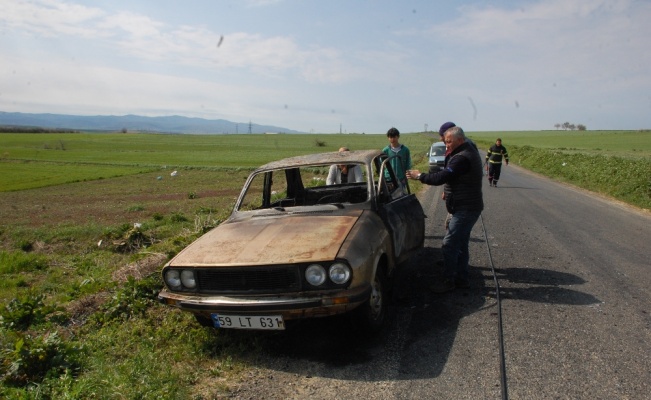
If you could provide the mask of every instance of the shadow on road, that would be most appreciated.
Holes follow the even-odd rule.
[[[496,269],[497,277],[501,283],[501,298],[551,304],[580,305],[588,305],[602,303],[599,299],[589,294],[561,286],[573,286],[585,284],[585,280],[573,274],[546,269],[526,267],[528,268],[516,268]],[[478,268],[489,273],[491,268]]]
[[[390,320],[386,330],[374,337],[364,337],[357,333],[346,316],[341,316],[308,320],[289,325],[286,331],[275,333],[228,331],[219,332],[222,339],[226,336],[244,346],[251,342],[260,349],[261,355],[256,356],[255,363],[266,368],[300,375],[351,380],[375,381],[431,378],[441,375],[457,335],[459,322],[466,316],[487,308],[494,307],[495,290],[491,269],[485,266],[471,267],[471,289],[459,289],[443,295],[430,293],[429,287],[441,278],[441,269],[435,262],[442,259],[439,248],[426,247],[399,269],[394,277],[394,289]],[[573,287],[583,284],[584,280],[572,274],[544,269],[527,267],[496,270],[503,300],[518,300],[552,304],[585,305],[600,303],[596,297],[565,286]]]

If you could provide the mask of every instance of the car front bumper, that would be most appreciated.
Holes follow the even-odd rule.
[[[325,293],[321,292],[304,292],[294,295],[281,295],[233,296],[188,294],[171,292],[165,289],[159,293],[158,299],[161,303],[179,308],[199,315],[208,316],[212,314],[229,313],[243,315],[282,315],[285,320],[327,316],[344,313],[353,309],[369,299],[371,292],[371,286]]]

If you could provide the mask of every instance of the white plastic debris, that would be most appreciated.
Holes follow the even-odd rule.
[[[140,223],[134,223],[134,228],[138,229],[141,228],[142,224]]]
[[[172,172],[171,173],[170,175],[173,176],[171,177],[177,176],[178,172],[176,170]]]

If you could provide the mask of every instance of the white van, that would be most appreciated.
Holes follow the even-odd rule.
[[[438,171],[443,168],[445,162],[445,158],[446,146],[444,142],[440,141],[439,142],[433,143],[427,155],[429,159],[429,173],[433,173]]]

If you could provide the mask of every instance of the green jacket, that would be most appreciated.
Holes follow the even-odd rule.
[[[401,145],[399,150],[397,152],[392,150],[390,146],[386,146],[382,151],[390,157],[397,155],[401,158],[396,158],[391,161],[390,162],[396,176],[400,181],[406,181],[406,171],[412,168],[412,162],[409,149],[405,145]]]

